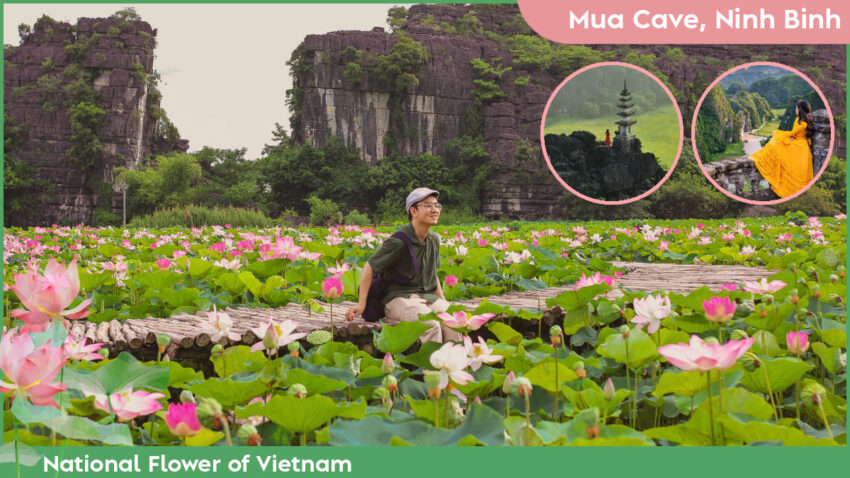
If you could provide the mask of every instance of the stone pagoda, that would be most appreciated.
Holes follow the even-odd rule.
[[[615,123],[618,127],[614,143],[622,149],[630,151],[635,136],[632,130],[632,126],[637,122],[632,118],[635,112],[633,104],[631,100],[631,94],[627,87],[626,81],[624,78],[624,86],[621,92],[618,106],[619,110],[617,114],[622,118]]]

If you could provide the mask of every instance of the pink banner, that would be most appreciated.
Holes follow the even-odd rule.
[[[680,2],[653,0],[593,2],[555,1],[547,0],[518,0],[519,7],[528,24],[539,34],[553,41],[572,44],[788,44],[850,44],[850,2],[841,2],[773,0],[760,2],[720,0],[709,2]]]

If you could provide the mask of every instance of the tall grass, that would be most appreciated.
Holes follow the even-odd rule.
[[[174,226],[195,227],[230,224],[235,227],[269,227],[273,225],[274,221],[259,211],[234,207],[230,206],[221,208],[189,205],[188,206],[159,210],[150,215],[133,218],[129,225],[133,227],[142,227],[161,228]]]

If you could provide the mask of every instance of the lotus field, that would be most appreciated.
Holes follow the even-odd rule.
[[[355,301],[363,263],[395,229],[358,227],[241,229],[230,227],[139,229],[72,227],[7,229],[4,238],[4,326],[0,355],[4,442],[24,456],[32,445],[430,445],[835,445],[846,443],[846,335],[845,216],[811,218],[799,213],[771,218],[653,222],[525,223],[434,227],[442,239],[440,276],[446,296],[452,301],[566,285],[534,309],[512,310],[484,299],[474,310],[456,304],[438,318],[465,335],[461,343],[416,342],[427,326],[416,322],[384,327],[363,350],[322,330],[302,334],[294,321],[270,322],[252,332],[261,339],[253,345],[218,345],[239,341],[225,308],[269,308],[295,303],[315,312],[335,306],[337,325],[345,322],[343,301]],[[165,357],[147,362],[68,335],[68,321],[168,317],[182,312],[208,318],[204,331],[213,338],[208,366],[199,371]],[[624,288],[615,261],[761,266],[773,273],[769,280],[730,282],[719,289],[699,288],[685,295],[663,290],[647,292]],[[541,327],[544,310],[560,307],[554,326]]]

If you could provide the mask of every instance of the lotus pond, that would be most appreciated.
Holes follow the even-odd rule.
[[[454,300],[558,286],[571,286],[535,309],[513,310],[484,301],[474,311],[455,304],[440,318],[466,336],[462,344],[417,343],[427,325],[411,323],[383,327],[367,350],[333,339],[329,332],[296,333],[295,322],[269,323],[255,331],[257,344],[212,346],[208,374],[166,359],[146,362],[68,337],[65,320],[105,321],[191,313],[210,318],[206,332],[226,345],[233,334],[225,307],[273,308],[293,302],[318,311],[332,301],[355,300],[363,263],[394,229],[356,227],[243,229],[227,227],[147,229],[68,227],[6,229],[4,240],[4,329],[0,351],[4,442],[24,453],[30,445],[394,445],[835,445],[846,443],[846,339],[845,216],[810,218],[798,213],[783,217],[703,221],[551,223],[522,223],[435,227],[442,239],[440,276],[448,299]],[[614,261],[763,266],[775,273],[768,280],[725,284],[721,291],[701,287],[687,294],[622,288]],[[563,312],[555,325],[529,335],[521,325],[558,306]]]

